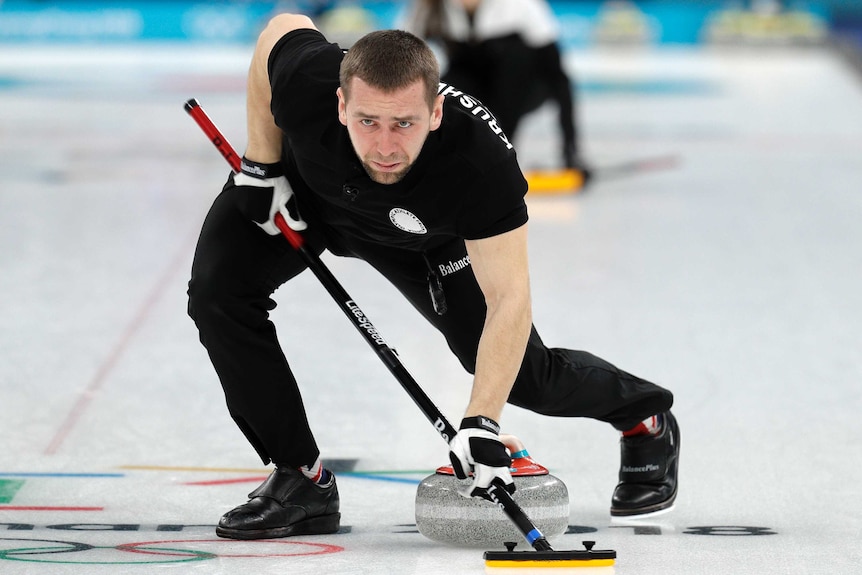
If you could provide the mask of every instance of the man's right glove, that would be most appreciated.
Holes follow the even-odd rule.
[[[458,492],[465,497],[474,497],[492,500],[487,491],[493,483],[511,493],[516,489],[510,472],[511,458],[499,437],[499,425],[492,419],[482,416],[463,418],[458,434],[450,442],[450,458],[455,474],[460,479],[468,479],[469,471],[474,472],[472,485]]]
[[[274,221],[275,213],[281,213],[290,228],[296,231],[302,231],[306,229],[307,225],[298,214],[296,219],[287,210],[287,205],[293,194],[280,163],[270,164],[261,164],[242,157],[241,172],[234,174],[234,185],[245,188],[240,195],[239,207],[244,214],[270,235],[277,235],[281,233]]]

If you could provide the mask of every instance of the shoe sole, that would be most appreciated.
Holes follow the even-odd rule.
[[[220,526],[216,526],[216,533],[219,537],[232,539],[245,540],[280,538],[302,535],[332,534],[337,532],[340,527],[340,513],[315,517],[283,527],[255,530],[242,530],[226,528]]]
[[[671,497],[664,501],[650,506],[633,509],[628,509],[610,508],[610,514],[613,517],[638,517],[651,516],[670,511],[673,508],[677,494],[677,489],[672,493]]]

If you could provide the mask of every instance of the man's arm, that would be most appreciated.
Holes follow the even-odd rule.
[[[522,362],[532,323],[527,250],[527,225],[525,224],[515,230],[485,239],[466,241],[467,250],[475,276],[486,300],[487,312],[482,335],[479,343],[472,394],[464,417],[483,415],[498,421]]]
[[[268,74],[268,60],[273,47],[284,35],[293,30],[303,28],[316,29],[311,19],[304,15],[282,14],[272,18],[259,36],[249,70],[247,88],[247,119],[248,141],[245,157],[253,161],[264,164],[272,164],[280,161],[282,149],[282,132],[275,124],[270,108],[271,98],[271,89]]]

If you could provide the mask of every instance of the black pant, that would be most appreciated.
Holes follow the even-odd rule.
[[[274,290],[307,267],[282,236],[269,236],[236,209],[236,189],[228,185],[216,199],[204,223],[196,251],[189,288],[189,310],[221,382],[231,416],[265,462],[296,467],[312,463],[320,454],[309,425],[298,386],[279,344],[268,313],[277,304],[270,298]],[[319,254],[325,249],[365,260],[392,283],[428,321],[445,336],[449,346],[467,371],[473,372],[486,309],[482,294],[469,266],[457,269],[466,252],[463,241],[457,240],[426,254],[348,240],[326,232],[326,227],[303,213],[310,226],[305,234],[307,245]],[[610,423],[619,430],[629,429],[645,418],[670,409],[673,395],[663,388],[625,372],[587,352],[547,348],[533,328],[522,365],[508,403],[551,416],[588,417]],[[432,267],[451,265],[452,272],[442,277],[448,309],[442,317],[434,312],[428,292],[426,256]]]

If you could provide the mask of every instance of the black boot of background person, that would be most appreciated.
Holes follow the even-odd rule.
[[[567,144],[563,146],[563,163],[565,168],[578,171],[582,176],[582,182],[580,189],[586,188],[592,178],[592,170],[578,153],[573,146]]]
[[[669,509],[674,503],[677,493],[677,483],[680,436],[678,423],[670,411],[663,413],[662,430],[656,435],[644,435],[621,438],[621,465],[619,475],[619,483],[614,491],[610,512],[612,516],[637,516]]]
[[[335,533],[340,527],[339,498],[334,474],[326,486],[317,485],[297,470],[276,468],[261,486],[249,494],[250,500],[225,514],[221,519],[216,529],[216,534],[221,537],[235,539],[258,539],[277,538],[300,535]]]

